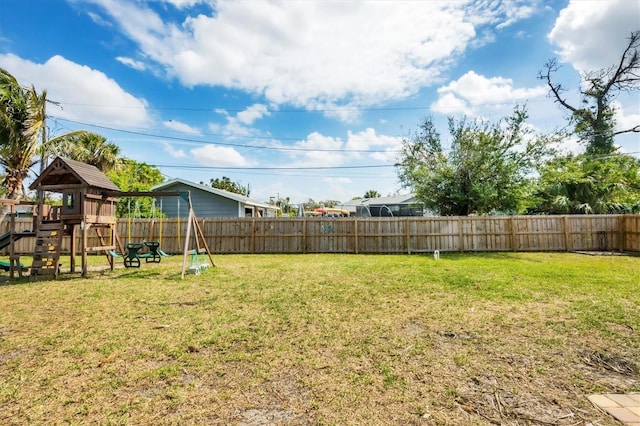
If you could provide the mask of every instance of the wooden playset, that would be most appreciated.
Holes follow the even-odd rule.
[[[10,265],[0,265],[0,269],[8,270],[13,278],[15,271],[21,275],[26,268],[20,262],[19,255],[14,252],[14,242],[23,237],[35,237],[35,245],[30,273],[31,281],[56,278],[59,274],[63,237],[69,235],[70,272],[76,272],[75,254],[80,252],[82,277],[86,277],[88,272],[88,253],[104,253],[113,271],[115,259],[122,258],[126,267],[140,267],[140,258],[145,258],[146,262],[160,262],[159,245],[146,241],[147,253],[139,253],[145,243],[133,243],[123,247],[116,229],[116,204],[121,197],[181,196],[189,205],[189,219],[184,247],[182,277],[187,273],[187,261],[193,250],[189,250],[191,233],[195,234],[195,251],[206,254],[213,266],[213,260],[192,208],[189,193],[184,191],[144,192],[122,192],[107,176],[94,166],[58,156],[29,187],[38,193],[38,200],[33,209],[33,229],[19,232],[14,228],[15,206],[21,204],[13,200],[0,200],[0,204],[10,204],[11,210],[9,231],[0,237],[0,248],[9,246]],[[51,192],[61,194],[61,206],[49,206],[44,203],[46,195]],[[99,245],[88,246],[89,236],[93,231],[98,238]],[[81,247],[76,247],[78,239]]]

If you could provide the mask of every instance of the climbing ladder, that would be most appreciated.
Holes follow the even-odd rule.
[[[47,279],[56,278],[59,272],[59,260],[61,251],[64,227],[63,221],[43,221],[39,226],[36,233],[36,237],[35,248],[33,256],[33,262],[30,276],[32,281],[37,281],[41,279]]]

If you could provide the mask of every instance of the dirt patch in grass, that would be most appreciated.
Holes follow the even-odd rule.
[[[222,256],[208,273],[179,280],[180,259],[173,259],[135,271],[120,269],[95,274],[88,279],[61,279],[56,282],[19,282],[0,288],[0,422],[7,424],[270,424],[571,425],[616,425],[615,421],[589,403],[586,394],[640,392],[640,335],[639,259],[621,256],[604,257],[563,254],[508,254],[500,255],[447,255],[436,261],[426,256],[358,256],[334,255],[276,256]]]

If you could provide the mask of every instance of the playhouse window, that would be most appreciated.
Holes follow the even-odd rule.
[[[67,210],[73,210],[74,208],[74,194],[64,194],[64,197],[63,204]]]

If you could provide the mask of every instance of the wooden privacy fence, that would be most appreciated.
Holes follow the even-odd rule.
[[[443,217],[359,218],[198,218],[211,252],[219,254],[266,253],[417,253],[438,251],[447,252],[537,251],[619,251],[640,252],[640,215],[567,215],[563,216]],[[152,220],[148,219],[120,219],[116,225],[121,242],[161,241],[161,249],[169,253],[181,253],[187,224],[177,219]],[[16,253],[27,254],[33,252],[33,238],[27,238],[17,242]],[[17,219],[17,230],[30,229],[31,219]],[[88,246],[99,246],[96,236],[90,236]],[[63,251],[68,251],[69,241],[63,241]],[[2,231],[6,232],[6,220]]]

